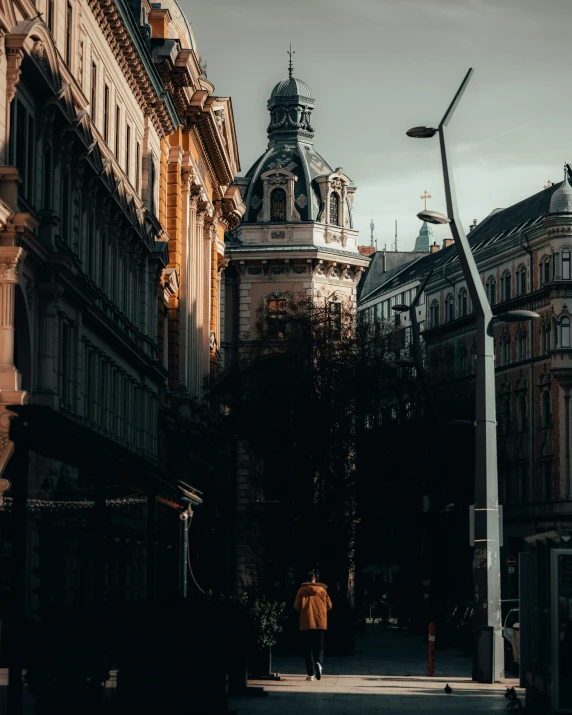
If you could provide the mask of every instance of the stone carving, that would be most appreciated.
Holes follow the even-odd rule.
[[[260,275],[262,271],[261,267],[249,267],[248,269],[248,273],[251,275]]]
[[[32,56],[36,62],[47,75],[51,74],[46,54],[46,49],[44,44],[42,40],[37,40],[34,44],[31,51]]]
[[[322,265],[324,264],[318,264],[316,267],[315,271],[316,275],[323,276],[325,275],[325,267]]]
[[[286,235],[285,231],[272,231],[271,234],[271,238],[280,240],[281,239],[285,239]]]
[[[307,206],[308,202],[306,195],[302,193],[297,197],[295,202],[299,207],[303,209]]]
[[[292,269],[294,273],[299,274],[297,275],[304,274],[306,271],[306,267],[304,266],[293,266]]]
[[[268,177],[268,183],[271,185],[283,185],[288,183],[288,178],[282,174],[276,173]]]
[[[14,257],[0,255],[0,282],[18,282],[18,278],[19,256],[12,256]]]
[[[344,186],[344,185],[340,178],[336,178],[332,180],[331,185],[334,190],[339,191],[341,192]]]
[[[287,153],[284,153],[280,156],[275,158],[272,162],[267,165],[269,169],[283,169],[288,171],[292,171],[297,165]]]
[[[251,200],[250,202],[250,206],[255,210],[259,209],[262,205],[262,201],[259,196],[254,195]]]
[[[24,54],[22,49],[17,49],[9,48],[6,53],[7,61],[6,88],[8,102],[12,101],[15,95],[17,85],[20,80],[21,72],[20,68]]]
[[[271,272],[276,275],[283,274],[284,272],[284,267],[275,266],[271,268]]]
[[[342,241],[341,237],[337,234],[332,233],[326,230],[325,235],[325,241],[327,244],[332,243],[341,243]]]

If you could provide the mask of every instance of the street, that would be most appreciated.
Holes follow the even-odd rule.
[[[504,696],[507,687],[517,686],[518,680],[512,677],[501,684],[483,685],[471,681],[471,659],[454,650],[436,651],[435,677],[427,677],[427,647],[403,631],[385,630],[379,625],[368,625],[366,636],[358,639],[354,655],[327,659],[327,649],[322,681],[306,681],[303,658],[275,658],[272,669],[280,674],[282,680],[274,682],[251,681],[250,685],[264,686],[269,696],[261,698],[233,698],[229,707],[239,715],[289,715],[303,708],[335,715],[359,713],[383,713],[389,715],[412,711],[420,713],[457,713],[465,715],[506,711],[507,701]],[[449,696],[443,691],[447,683],[454,690]],[[520,700],[524,706],[524,692],[517,688]]]

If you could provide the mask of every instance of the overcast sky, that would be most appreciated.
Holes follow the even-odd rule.
[[[360,243],[369,243],[369,222],[373,218],[379,247],[392,246],[395,218],[398,222],[400,249],[412,250],[420,225],[415,215],[424,205],[419,197],[425,189],[433,196],[428,208],[445,211],[437,140],[412,140],[404,135],[409,126],[438,123],[469,66],[476,70],[450,127],[451,150],[461,218],[466,229],[475,217],[480,221],[494,208],[506,207],[542,190],[548,179],[559,183],[564,162],[572,160],[572,91],[568,61],[572,12],[572,0],[179,0],[192,24],[199,51],[208,64],[208,75],[219,96],[232,96],[243,174],[266,148],[267,100],[273,86],[287,75],[287,51],[290,40],[294,50],[294,75],[309,84],[317,103],[313,115],[316,148],[334,168],[341,166],[357,185],[353,223],[360,232]],[[448,228],[439,227],[434,231],[439,244],[448,234]]]

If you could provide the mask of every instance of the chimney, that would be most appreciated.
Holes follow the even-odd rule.
[[[438,251],[440,247],[438,245],[435,241],[430,247],[430,253],[432,254]]]
[[[443,248],[447,248],[448,247],[454,243],[454,239],[452,238],[447,238],[443,240],[443,244],[442,246]]]
[[[470,232],[474,230],[475,227],[476,229],[477,223],[477,219],[473,219],[473,224],[469,226],[469,230]]]

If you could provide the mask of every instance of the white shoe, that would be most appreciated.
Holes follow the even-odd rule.
[[[316,664],[316,676],[317,680],[320,680],[322,676],[322,666],[318,661]]]
[[[307,681],[313,681],[315,680],[315,676],[311,675],[313,676],[308,675],[306,678]]]

